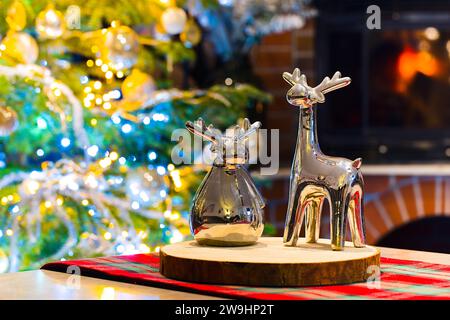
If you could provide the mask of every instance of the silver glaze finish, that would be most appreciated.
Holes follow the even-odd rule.
[[[327,156],[322,153],[319,146],[317,135],[316,103],[323,103],[325,99],[324,94],[348,85],[352,80],[348,77],[342,77],[337,71],[332,78],[327,77],[317,86],[313,88],[307,85],[306,76],[296,68],[292,74],[285,72],[282,77],[293,87],[287,92],[287,101],[291,104],[300,108],[298,136],[291,172],[288,206],[283,241],[287,246],[296,246],[303,221],[305,219],[305,232],[306,242],[315,243],[319,237],[321,209],[325,199],[330,203],[331,244],[332,250],[343,250],[344,246],[347,217],[349,222],[354,247],[365,247],[365,234],[363,210],[363,179],[360,169],[362,163],[361,158],[352,161],[344,158]]]
[[[186,127],[192,132],[212,142],[211,150],[217,154],[212,167],[205,177],[194,197],[191,209],[190,222],[191,231],[195,239],[199,244],[217,246],[241,246],[254,244],[262,234],[264,226],[263,219],[263,214],[265,203],[244,166],[248,158],[248,150],[245,142],[251,134],[256,132],[262,123],[257,122],[252,125],[245,118],[243,127],[236,126],[230,135],[224,135],[211,125],[207,127],[201,118],[195,122],[187,122]]]

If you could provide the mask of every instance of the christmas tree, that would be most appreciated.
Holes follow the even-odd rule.
[[[120,1],[114,0],[88,0],[77,3],[69,0],[13,0],[0,3],[0,31],[1,37],[0,52],[0,272],[37,268],[46,261],[83,257],[157,251],[161,244],[180,241],[189,236],[187,217],[191,198],[203,175],[201,166],[175,166],[171,161],[171,151],[175,143],[171,139],[172,130],[184,127],[185,121],[201,117],[221,128],[226,128],[244,116],[249,108],[270,98],[250,85],[235,83],[199,88],[188,72],[196,58],[196,49],[202,40],[203,26],[199,23],[200,13],[220,11],[219,3],[213,0],[192,1],[148,0]]]

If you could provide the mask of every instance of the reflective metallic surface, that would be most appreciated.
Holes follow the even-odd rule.
[[[349,222],[354,247],[363,247],[365,243],[363,208],[363,179],[360,169],[362,163],[360,158],[352,161],[344,158],[327,156],[321,152],[317,138],[316,121],[316,103],[325,101],[324,94],[347,85],[352,81],[348,77],[342,78],[338,71],[331,79],[327,77],[317,86],[312,88],[307,85],[305,76],[300,73],[299,69],[295,69],[293,74],[284,73],[283,78],[292,85],[287,94],[287,99],[290,104],[300,107],[299,128],[296,149],[291,171],[290,188],[286,221],[284,233],[284,244],[291,246],[296,246],[302,224],[305,219],[305,237],[308,242],[316,242],[319,237],[321,211],[324,200],[328,200],[330,205],[331,245],[333,250],[342,250],[344,246],[347,217]]]
[[[264,227],[263,220],[264,202],[247,171],[243,165],[248,157],[245,145],[245,140],[248,135],[255,132],[259,127],[261,123],[255,123],[251,127],[247,119],[243,128],[237,128],[235,136],[225,136],[220,134],[210,126],[206,127],[201,119],[195,123],[189,122],[185,125],[190,131],[213,142],[212,148],[217,154],[216,160],[200,186],[194,198],[191,210],[190,223],[191,231],[198,243],[206,245],[221,246],[240,246],[254,244],[261,236]],[[228,148],[231,144],[234,148]]]

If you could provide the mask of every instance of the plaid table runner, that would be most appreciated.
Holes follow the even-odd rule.
[[[165,288],[230,298],[284,300],[333,299],[416,299],[420,300],[427,299],[450,299],[450,266],[415,261],[381,258],[381,276],[379,282],[362,283],[346,285],[300,287],[294,288],[251,287],[224,285],[216,285],[192,283],[169,279],[159,274],[159,256],[155,254],[137,254],[135,255],[106,257],[78,260],[54,262],[44,265],[41,269],[72,273],[74,268],[68,270],[68,266],[79,266],[82,276],[86,276],[143,285]]]

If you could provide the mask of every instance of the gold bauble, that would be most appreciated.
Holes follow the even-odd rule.
[[[181,40],[187,47],[191,47],[196,45],[200,42],[202,34],[200,28],[194,20],[190,19],[186,24],[186,25],[183,31],[180,35]]]
[[[17,0],[13,2],[13,3],[8,9],[6,19],[6,21],[10,29],[14,31],[20,31],[24,29],[26,25],[26,11],[23,4],[19,1]]]
[[[56,10],[51,6],[48,6],[47,8],[39,13],[36,19],[36,30],[40,38],[45,39],[55,39],[61,36],[65,32],[64,15],[60,11]]]
[[[4,46],[4,54],[20,63],[30,64],[35,63],[38,57],[39,53],[39,49],[38,45],[36,41],[33,37],[28,34],[24,32],[8,32],[6,36],[2,41],[2,45]]]
[[[7,106],[0,106],[0,137],[4,137],[8,136],[17,129],[18,125],[18,117],[16,112],[11,108]]]
[[[139,43],[139,38],[135,31],[127,26],[116,24],[108,28],[104,34],[104,42],[100,48],[100,59],[115,71],[120,71],[129,69],[135,65],[137,61],[140,44]]]
[[[132,101],[139,101],[144,102],[149,99],[152,94],[156,89],[156,85],[154,79],[148,74],[143,72],[138,69],[133,69],[131,73],[123,82],[121,87],[123,96],[125,100]]]
[[[163,13],[161,17],[161,23],[167,33],[173,35],[178,34],[182,32],[186,24],[187,18],[186,12],[182,9],[177,7],[168,7]]]

